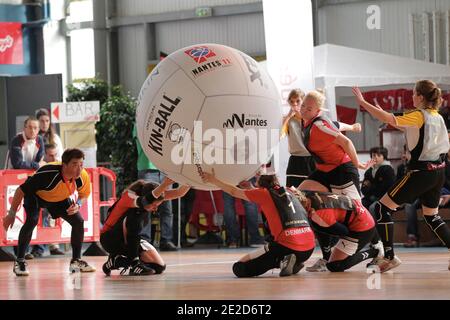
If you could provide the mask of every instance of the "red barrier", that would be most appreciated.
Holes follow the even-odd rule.
[[[116,186],[116,177],[113,171],[100,167],[98,168],[86,168],[91,180],[91,194],[88,199],[83,205],[80,212],[84,219],[84,242],[97,242],[100,238],[100,207],[105,206],[110,206],[115,202]],[[15,190],[35,171],[27,170],[0,170],[0,217],[3,218],[8,212]],[[40,215],[38,224],[34,231],[32,239],[30,244],[61,243],[70,243],[71,226],[62,219],[57,219],[54,227],[46,227],[42,226],[42,213]],[[16,220],[13,227],[6,233],[2,225],[0,227],[0,246],[12,246],[17,245],[19,231],[25,220],[26,214],[21,204],[16,215]],[[106,201],[100,201],[100,176],[105,176],[112,184],[112,197]]]

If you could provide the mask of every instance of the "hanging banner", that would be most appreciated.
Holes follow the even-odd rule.
[[[22,24],[15,22],[0,22],[0,64],[23,64],[23,51],[22,28]]]

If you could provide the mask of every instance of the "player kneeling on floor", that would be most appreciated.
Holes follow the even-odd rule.
[[[310,222],[313,229],[318,237],[330,235],[338,236],[340,239],[333,248],[330,258],[326,263],[326,267],[329,271],[336,272],[342,272],[367,259],[385,255],[383,247],[375,227],[375,222],[369,211],[362,205],[360,201],[354,200],[346,196],[330,193],[311,191],[301,191],[293,189],[293,190],[307,211]],[[369,242],[371,244],[368,249],[362,250]]]
[[[182,186],[175,190],[164,191],[174,183],[168,177],[159,185],[152,183],[147,183],[142,180],[139,180],[130,185],[122,194],[120,198],[108,211],[108,216],[104,225],[101,231],[101,236],[100,240],[103,247],[109,254],[108,260],[103,264],[103,270],[106,275],[110,275],[112,270],[122,269],[120,274],[124,274],[130,268],[129,275],[149,275],[162,273],[165,269],[165,264],[162,258],[153,246],[139,235],[143,226],[143,221],[148,212],[155,212],[158,207],[163,201],[170,200],[183,196],[190,188],[187,186]]]

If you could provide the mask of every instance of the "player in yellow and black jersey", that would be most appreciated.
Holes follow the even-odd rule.
[[[53,163],[42,166],[16,190],[8,215],[3,219],[3,225],[6,230],[14,224],[16,212],[23,198],[27,218],[19,233],[17,259],[14,266],[14,273],[18,276],[28,276],[24,256],[31,239],[33,230],[38,222],[40,208],[47,208],[53,219],[61,217],[71,225],[72,229],[71,233],[72,259],[70,265],[70,271],[92,272],[96,269],[81,259],[81,248],[84,236],[84,220],[79,211],[83,202],[89,197],[91,190],[91,185],[88,173],[83,168],[84,153],[78,149],[67,149],[62,156],[62,163]]]
[[[434,82],[427,80],[421,80],[416,83],[413,92],[413,102],[416,110],[400,116],[396,116],[368,103],[364,98],[359,88],[353,88],[353,92],[361,106],[377,119],[396,127],[405,132],[407,147],[411,155],[406,175],[394,184],[376,205],[375,210],[378,231],[385,247],[385,257],[376,259],[371,263],[375,266],[379,266],[380,272],[384,272],[400,265],[401,261],[394,253],[393,246],[393,224],[391,213],[404,203],[413,203],[418,197],[421,201],[424,218],[427,224],[443,243],[450,249],[450,229],[437,213],[440,199],[441,189],[445,181],[445,157],[449,149],[449,139],[444,121],[438,110],[443,101],[441,91]]]

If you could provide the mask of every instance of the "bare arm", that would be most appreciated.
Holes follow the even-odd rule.
[[[14,223],[17,210],[20,204],[24,197],[24,194],[20,187],[16,189],[10,208],[7,215],[3,218],[3,226],[5,230],[6,232],[10,226],[12,229],[12,227]]]
[[[211,183],[215,185],[224,191],[236,198],[238,198],[249,201],[249,200],[245,194],[245,191],[239,188],[232,185],[226,183],[216,178],[214,174],[214,170],[213,169],[212,173],[203,172],[202,177],[203,182],[207,183]]]
[[[345,123],[339,122],[339,130],[340,132],[344,131],[357,132],[361,132],[361,125],[360,123],[356,123],[352,125],[347,124]]]
[[[367,164],[360,163],[357,154],[356,150],[351,140],[347,138],[347,137],[340,133],[339,134],[334,142],[335,143],[341,146],[347,154],[348,154],[356,168],[362,169],[366,169],[368,168],[370,160]]]
[[[176,199],[182,197],[189,191],[190,187],[191,186],[183,185],[178,188],[173,190],[169,190],[165,192],[164,200],[171,200]]]
[[[352,90],[359,104],[365,109],[374,117],[379,120],[385,123],[395,126],[396,124],[395,116],[394,115],[390,113],[385,111],[379,107],[373,105],[367,102],[364,98],[359,88],[357,87],[353,87]]]

